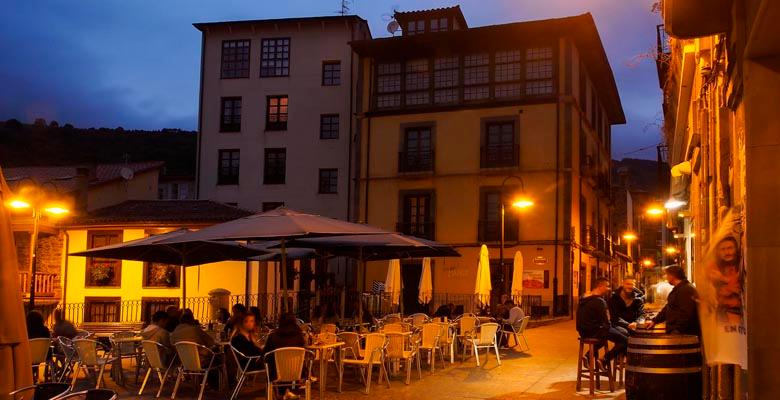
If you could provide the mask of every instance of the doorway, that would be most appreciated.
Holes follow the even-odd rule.
[[[417,260],[413,261],[402,261],[401,266],[401,276],[403,287],[402,293],[403,311],[406,314],[411,314],[421,312],[427,312],[426,307],[418,302],[419,289],[419,285],[422,269],[422,264],[421,260]]]

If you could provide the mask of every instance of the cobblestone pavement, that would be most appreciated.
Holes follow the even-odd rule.
[[[587,392],[587,382],[583,386],[585,391],[575,392],[577,347],[577,337],[573,321],[564,321],[527,330],[526,335],[531,348],[529,352],[523,353],[505,349],[501,351],[502,365],[498,366],[493,352],[488,358],[488,362],[477,368],[473,356],[462,363],[458,357],[452,366],[448,361],[444,368],[439,361],[434,375],[424,363],[421,381],[413,371],[411,385],[404,385],[405,374],[403,370],[392,378],[390,388],[376,383],[376,371],[372,376],[371,395],[363,395],[362,386],[352,369],[345,372],[343,393],[336,393],[337,374],[331,366],[326,399],[498,399],[557,399],[590,398]],[[259,379],[257,384],[248,383],[242,391],[240,398],[245,399],[265,398],[264,382]],[[134,398],[138,388],[128,370],[128,384],[126,388],[115,388],[111,379],[106,379],[108,386],[118,390],[121,398]],[[612,394],[606,390],[598,391],[592,398],[603,399],[625,399],[624,393],[621,389]],[[196,393],[189,383],[180,388],[177,398],[186,399],[195,397]],[[228,395],[207,390],[206,399],[225,399]],[[152,399],[157,387],[154,383],[141,398]],[[170,396],[171,385],[164,390],[163,395]],[[316,387],[311,398],[318,398]],[[607,385],[605,380],[601,388],[606,389]]]

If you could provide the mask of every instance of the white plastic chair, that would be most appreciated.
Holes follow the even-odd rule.
[[[105,347],[102,343],[88,339],[77,339],[72,341],[77,353],[77,362],[74,368],[71,388],[74,388],[79,375],[79,371],[82,367],[88,377],[90,374],[90,369],[99,371],[96,377],[96,389],[99,389],[102,381],[106,366],[116,360]],[[103,354],[99,354],[101,350]]]
[[[329,323],[325,323],[327,324],[322,324],[320,327],[320,333],[330,333],[337,334],[338,332],[338,328],[335,324]]]
[[[431,367],[431,373],[435,373],[435,361],[436,351],[440,352],[439,343],[441,331],[440,323],[431,322],[423,325],[421,332],[421,342],[419,346],[419,350],[422,354],[423,350],[428,353],[428,357]]]
[[[265,363],[264,365],[263,355],[251,356],[246,355],[238,350],[231,344],[230,347],[232,353],[237,367],[237,374],[235,387],[230,397],[231,400],[235,399],[238,395],[243,385],[248,377],[254,377],[260,374],[266,373]],[[264,368],[256,368],[259,363]]]
[[[419,379],[422,379],[421,370],[421,364],[417,349],[418,342],[414,341],[407,341],[407,335],[400,333],[387,333],[386,335],[388,340],[387,351],[387,357],[388,365],[394,361],[401,361],[405,362],[406,376],[405,384],[410,385],[410,379],[412,366],[412,362],[415,358],[416,361]]]
[[[56,364],[58,368],[57,372],[54,377],[55,382],[66,382],[66,380],[74,370],[74,365],[77,361],[77,352],[72,340],[66,337],[61,336],[56,339],[57,346],[56,347],[57,351],[55,352]]]
[[[429,321],[429,316],[423,313],[416,313],[409,316],[408,319],[412,325],[416,327],[420,327],[425,323]]]
[[[507,339],[511,336],[515,339],[515,346],[520,346],[520,350],[524,352],[530,350],[530,347],[524,334],[525,330],[530,319],[530,316],[525,316],[519,321],[515,324],[510,326],[509,330],[505,329],[501,331],[503,335],[507,341],[506,340],[507,347],[509,343]],[[525,345],[525,349],[521,344],[519,338],[522,338]]]
[[[346,344],[342,347],[344,352],[343,357],[348,358],[356,359],[363,356],[362,350],[360,344],[361,335],[355,332],[342,332],[337,335],[337,337]]]
[[[465,346],[468,345],[466,338],[474,337],[473,336],[479,323],[478,319],[475,315],[471,314],[470,315],[464,314],[457,320],[458,326],[457,338],[459,342],[461,350],[461,353],[465,352]]]
[[[454,363],[454,356],[455,338],[452,331],[452,328],[449,322],[437,322],[440,326],[439,346],[441,351],[442,361],[444,361],[444,357],[445,351],[450,357],[450,363]]]
[[[383,375],[387,380],[387,386],[390,387],[389,377],[385,368],[385,362],[386,348],[388,344],[386,335],[379,333],[366,334],[364,348],[362,349],[363,355],[355,359],[343,358],[341,367],[339,373],[340,387],[343,381],[343,373],[344,367],[350,365],[359,367],[365,371],[365,377],[361,374],[361,378],[365,383],[365,393],[368,394],[370,390],[371,378],[372,371],[374,366],[379,366],[380,370],[379,372],[378,383],[381,384]]]
[[[307,375],[304,379],[303,371],[304,367],[308,360],[308,371],[311,371],[311,361],[313,358],[313,353],[303,348],[297,347],[282,347],[265,354],[265,359],[266,365],[270,362],[269,358],[273,357],[276,374],[276,378],[272,380],[270,368],[266,368],[267,382],[267,399],[270,400],[274,399],[274,389],[280,387],[294,389],[299,387],[303,387],[305,392],[305,399],[310,400],[311,396],[311,380]]]
[[[141,346],[147,359],[148,369],[138,393],[139,397],[143,392],[152,372],[155,372],[160,382],[160,386],[156,395],[155,398],[159,398],[163,389],[165,382],[176,359],[176,354],[170,355],[171,361],[166,365],[164,354],[168,353],[168,348],[157,342],[149,340],[143,340]]]
[[[487,363],[488,355],[491,347],[494,349],[497,359],[498,365],[501,365],[500,355],[499,355],[497,339],[499,329],[499,325],[496,323],[485,323],[480,325],[475,335],[472,337],[466,339],[467,344],[471,346],[473,349],[476,360],[476,365],[480,367],[479,353],[479,349],[486,348],[486,358],[485,362]]]
[[[50,338],[35,338],[29,340],[31,363],[34,375],[32,376],[37,377],[41,367],[42,363],[44,367],[43,374],[45,378],[49,373],[53,372],[53,365],[49,356],[49,351],[52,343]]]
[[[208,374],[212,371],[222,366],[222,364],[215,364],[216,353],[207,347],[194,342],[182,341],[175,344],[176,351],[181,363],[171,398],[174,399],[181,381],[185,375],[197,376],[202,375],[203,377],[200,385],[200,389],[198,399],[202,399],[206,386]],[[208,360],[208,365],[204,367],[201,361],[201,352]]]

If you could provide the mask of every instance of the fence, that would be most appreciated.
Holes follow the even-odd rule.
[[[390,313],[401,312],[410,313],[414,310],[402,310],[403,306],[399,304],[392,304],[389,294],[340,290],[327,290],[319,292],[291,291],[286,294],[287,312],[291,312],[305,320],[311,320],[316,314],[316,308],[321,305],[329,305],[343,318],[355,318],[360,307],[375,317],[380,317]],[[149,322],[153,313],[159,310],[165,310],[171,306],[179,308],[181,299],[171,298],[169,299],[111,300],[95,302],[40,305],[35,308],[44,315],[50,325],[53,324],[53,313],[55,309],[61,310],[64,318],[78,325],[84,322]],[[184,304],[184,308],[190,309],[197,320],[204,322],[214,319],[216,309],[223,308],[230,310],[234,304],[243,304],[249,307],[257,307],[265,320],[274,322],[283,311],[285,296],[281,293],[262,293],[234,295],[219,297],[195,297],[187,298]],[[426,305],[420,305],[413,311],[422,311],[431,314],[441,305],[453,303],[458,311],[479,313],[483,304],[497,305],[501,299],[495,297],[479,299],[475,294],[455,293],[434,293],[430,302]],[[544,302],[541,295],[523,295],[521,306],[526,314],[536,319],[548,317],[552,310],[552,302]],[[404,293],[400,297],[403,304]]]

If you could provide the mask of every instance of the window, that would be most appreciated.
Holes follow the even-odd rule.
[[[319,194],[333,194],[337,193],[338,185],[338,169],[319,169]]]
[[[261,77],[268,77],[289,76],[290,38],[275,38],[273,39],[263,39],[261,43]]]
[[[485,124],[483,142],[481,162],[482,168],[490,168],[513,167],[518,166],[518,148],[516,144],[515,125],[514,121],[502,121],[500,122],[489,122]]]
[[[457,87],[459,83],[459,57],[456,56],[452,57],[443,57],[434,59],[434,103],[440,104],[445,103],[452,103],[458,101],[458,91]]]
[[[287,130],[288,114],[288,96],[284,95],[279,95],[275,96],[267,96],[266,119],[266,130]]]
[[[263,202],[262,205],[262,211],[265,212],[273,210],[284,206],[284,202]]]
[[[404,132],[402,150],[399,156],[399,172],[412,172],[433,171],[433,157],[432,134],[430,127],[416,127],[414,128],[407,128]]]
[[[429,104],[429,98],[430,79],[429,68],[429,61],[426,59],[421,59],[406,62],[405,88],[406,92],[405,105],[414,105]]]
[[[380,63],[377,67],[377,108],[388,108],[400,106],[401,78],[401,62],[394,63]]]
[[[221,100],[221,108],[220,131],[223,132],[239,132],[241,129],[241,119],[242,97],[223,97]]]
[[[250,40],[247,39],[243,40],[226,40],[222,42],[221,74],[221,78],[225,79],[238,78],[248,78],[250,66]]]
[[[407,24],[407,29],[405,33],[406,35],[410,35],[421,34],[425,32],[425,21],[423,20],[418,20],[416,21],[409,21]]]
[[[320,139],[338,139],[339,135],[339,114],[324,114],[320,116]]]
[[[158,311],[164,311],[169,307],[173,306],[179,309],[180,305],[179,297],[142,297],[141,301],[142,319],[146,324],[150,324],[153,315]]]
[[[411,235],[423,238],[430,239],[434,238],[435,227],[433,217],[432,202],[433,196],[433,192],[416,192],[402,194],[401,198],[402,206],[401,222],[398,223],[397,230],[405,234]]]
[[[437,18],[430,20],[430,32],[443,32],[448,30],[448,19],[446,18],[440,18],[436,19]]]
[[[518,50],[497,52],[495,55],[495,98],[502,98],[520,97],[522,94],[522,87],[521,83],[522,77],[522,52]]]
[[[86,297],[84,301],[85,305],[84,316],[84,322],[120,322],[120,313],[121,297]]]
[[[340,85],[340,80],[341,66],[340,61],[324,61],[322,67],[322,86],[335,86]]]
[[[85,287],[121,287],[121,268],[122,264],[121,260],[109,259],[94,257],[87,258]],[[122,240],[122,231],[88,231],[87,243],[89,249],[120,243]]]
[[[237,185],[239,181],[240,150],[236,149],[228,149],[226,150],[219,150],[218,155],[218,168],[217,185]]]
[[[489,98],[489,58],[488,54],[473,54],[464,56],[464,100],[480,100]]]
[[[525,75],[526,83],[525,95],[545,95],[553,93],[553,51],[551,47],[543,47],[541,48],[532,48],[526,49],[526,71]]]
[[[496,242],[500,241],[501,229],[501,203],[502,197],[500,188],[488,188],[482,190],[480,204],[479,236],[478,240],[482,242]],[[518,241],[519,221],[518,216],[510,211],[505,213],[504,226],[504,236],[505,241]]]
[[[286,148],[265,148],[264,173],[264,184],[285,184],[286,164]]]
[[[180,281],[180,266],[171,264],[155,263],[145,262],[143,268],[143,287],[148,288],[175,288],[179,287]]]

